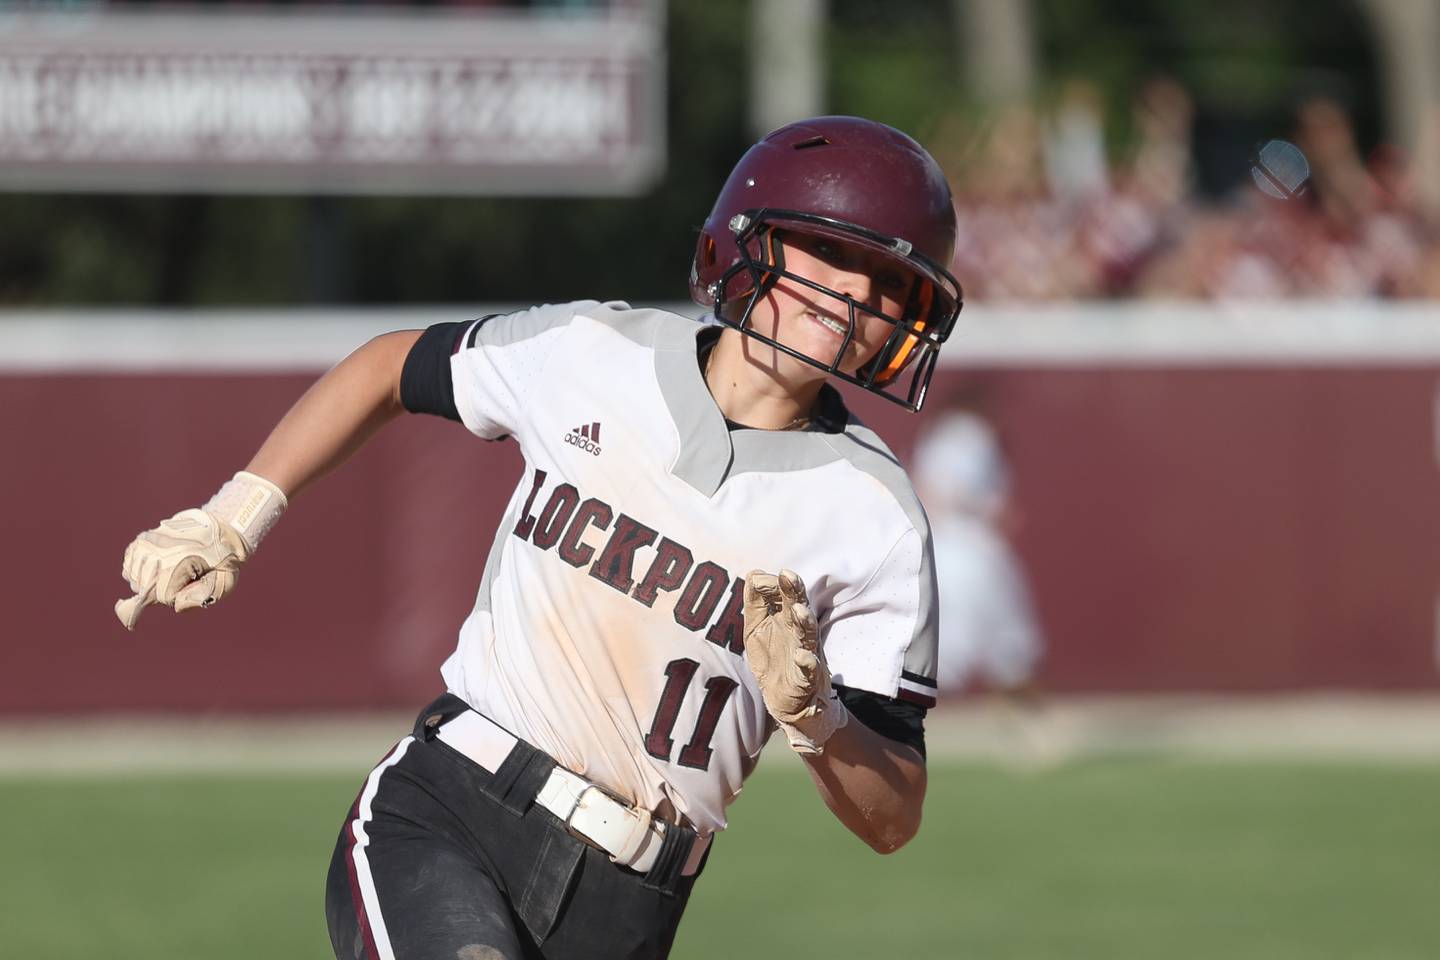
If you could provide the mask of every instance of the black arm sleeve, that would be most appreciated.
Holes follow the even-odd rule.
[[[406,410],[413,413],[431,413],[459,422],[461,418],[456,407],[450,364],[450,357],[455,353],[458,341],[470,324],[466,322],[437,324],[427,328],[413,346],[406,358],[402,371],[400,386],[401,401]]]
[[[834,688],[838,698],[852,715],[852,719],[857,720],[873,731],[889,739],[914,748],[925,758],[926,753],[923,723],[928,708],[920,705],[862,690],[844,687],[837,684]]]

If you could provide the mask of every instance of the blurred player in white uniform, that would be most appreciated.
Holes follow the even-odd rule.
[[[775,729],[804,760],[826,806],[855,834],[880,853],[899,848],[918,830],[925,787],[923,717],[935,694],[935,591],[928,526],[903,470],[882,442],[849,414],[829,379],[845,380],[916,410],[960,307],[960,288],[947,271],[956,231],[949,189],[933,159],[909,137],[870,120],[830,117],[789,125],[752,147],[733,170],[699,236],[690,283],[695,301],[713,308],[713,324],[615,302],[580,301],[385,335],[360,348],[319,381],[282,420],[250,463],[202,508],[183,511],[130,544],[123,568],[135,596],[116,605],[130,628],[148,603],[190,610],[222,599],[290,499],[403,411],[447,416],[485,440],[514,439],[526,459],[454,653],[441,668],[447,688],[366,780],[340,831],[327,884],[327,917],[336,957],[423,960],[666,956],[690,891],[735,798]],[[806,867],[777,896],[803,898]]]
[[[980,681],[995,691],[1023,698],[1034,693],[1034,675],[1043,652],[1043,641],[1023,569],[1005,530],[1012,515],[1009,472],[996,432],[973,399],[959,394],[935,413],[916,443],[913,468],[915,483],[932,525],[939,598],[939,666],[937,678],[942,689],[957,692]]]

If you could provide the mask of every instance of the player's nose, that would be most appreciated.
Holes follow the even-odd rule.
[[[831,287],[840,293],[860,303],[868,305],[875,286],[869,271],[859,267],[853,268],[835,268],[835,274],[832,278]]]

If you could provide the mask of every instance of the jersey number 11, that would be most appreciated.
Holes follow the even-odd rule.
[[[665,670],[667,681],[645,742],[647,753],[659,759],[669,761],[674,742],[671,736],[682,702],[699,666],[697,661],[681,657],[668,663]],[[707,769],[712,755],[710,744],[723,709],[738,685],[733,678],[716,675],[705,682],[705,697],[689,742],[681,748],[676,759],[679,764],[703,770]]]

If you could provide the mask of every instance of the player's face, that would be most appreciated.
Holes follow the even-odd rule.
[[[825,237],[796,233],[783,234],[784,269],[890,317],[898,319],[915,277],[880,254],[860,246]],[[780,277],[757,308],[752,321],[758,330],[828,366],[838,354],[852,320],[848,302],[785,277]],[[858,309],[854,311],[854,333],[838,366],[842,371],[853,374],[879,351],[894,330],[893,324],[879,316]]]

